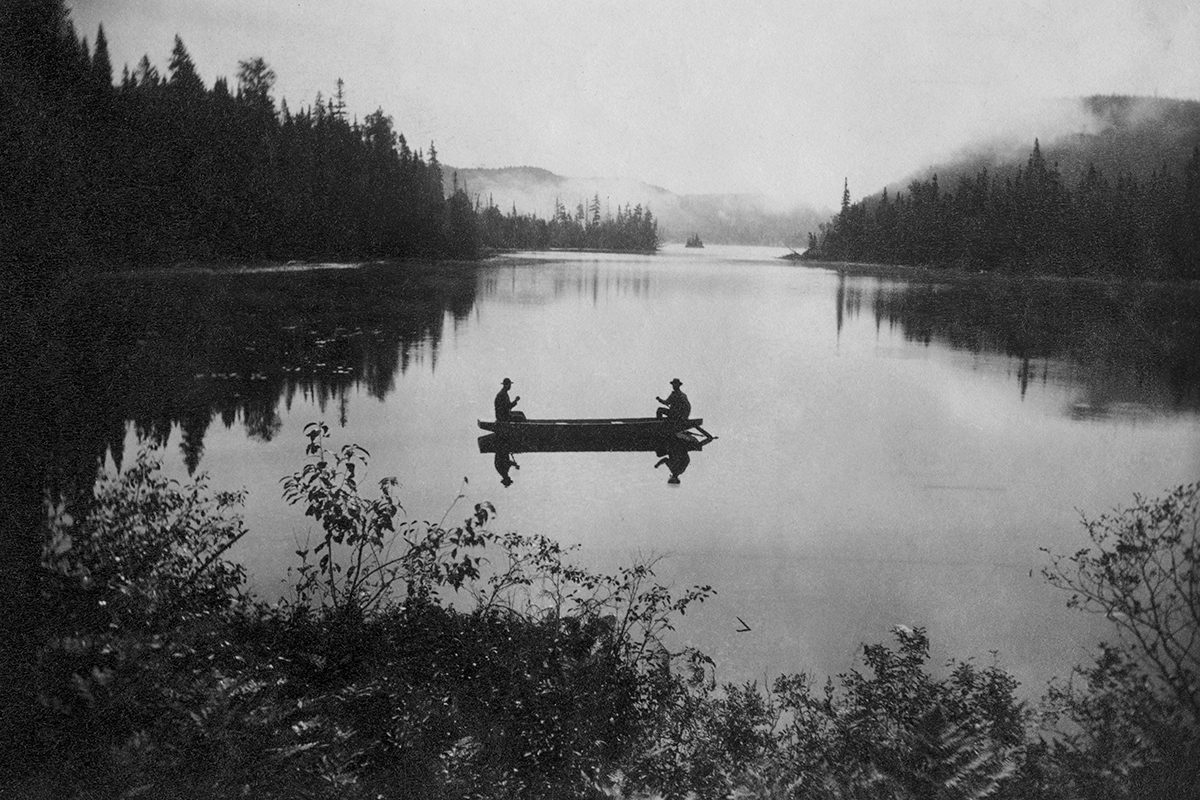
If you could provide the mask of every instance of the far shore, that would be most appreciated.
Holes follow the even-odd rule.
[[[221,259],[189,260],[123,269],[105,269],[98,274],[117,275],[127,275],[163,273],[186,274],[224,274],[278,272],[302,272],[320,270],[353,269],[370,266],[396,265],[419,266],[457,266],[477,264],[488,260],[488,255],[476,260],[461,259],[436,259],[407,256],[391,258],[321,258],[284,260],[262,259]]]
[[[1006,270],[976,270],[951,266],[943,267],[839,261],[800,257],[788,254],[779,258],[794,265],[835,271],[841,274],[870,277],[888,278],[934,282],[965,282],[986,279],[1002,281],[1031,281],[1062,283],[1086,283],[1117,286],[1125,285],[1200,288],[1200,280],[1144,278],[1121,274],[1076,276],[1039,272],[1018,272]]]
[[[541,251],[494,249],[482,253],[478,259],[438,259],[413,257],[353,259],[321,258],[282,260],[260,259],[232,260],[193,260],[121,270],[104,270],[102,274],[127,275],[142,273],[206,274],[305,271],[332,269],[351,269],[375,265],[454,267],[502,262],[506,265],[517,266],[545,263],[545,259],[530,257],[530,253],[549,254],[563,253],[653,255],[659,251],[632,251],[597,249],[553,248]],[[1163,279],[1116,274],[1076,276],[1039,272],[1018,272],[1006,270],[982,270],[951,266],[944,267],[827,260],[806,257],[794,251],[776,258],[795,266],[832,271],[845,275],[945,283],[974,282],[983,279],[1008,282],[1031,281],[1062,283],[1083,283],[1112,286],[1153,286],[1200,289],[1200,280]]]

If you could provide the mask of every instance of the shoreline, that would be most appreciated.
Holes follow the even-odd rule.
[[[601,254],[634,255],[656,255],[661,251],[661,247],[651,250],[630,250],[599,248],[548,248],[540,250],[534,249],[493,249],[481,256],[480,260],[486,260],[496,257],[502,257],[525,253],[578,253]]]
[[[126,269],[103,269],[92,275],[148,275],[153,274],[204,275],[299,272],[354,269],[385,266],[431,268],[455,268],[501,263],[511,266],[544,263],[542,259],[525,254],[581,253],[647,256],[661,254],[661,249],[653,251],[631,251],[604,249],[551,248],[546,250],[491,250],[474,259],[444,259],[412,257],[352,259],[341,260],[324,258],[279,260],[265,259],[230,260],[192,260]],[[987,281],[1010,282],[1074,283],[1111,287],[1124,286],[1200,290],[1200,280],[1149,278],[1115,274],[1103,275],[1063,275],[1041,272],[1022,273],[1004,270],[973,270],[952,266],[947,267],[830,260],[787,254],[773,259],[792,266],[832,271],[842,275],[928,282],[957,283]],[[87,274],[84,269],[71,274]]]
[[[489,257],[482,257],[476,260],[462,259],[437,259],[417,257],[348,259],[316,258],[309,260],[292,259],[285,261],[266,259],[227,260],[192,260],[126,269],[104,269],[94,273],[80,271],[73,274],[91,274],[105,276],[121,276],[163,274],[184,275],[220,275],[297,272],[309,272],[323,270],[348,270],[375,267],[393,266],[400,267],[457,267],[474,265],[486,262]]]
[[[932,282],[955,283],[978,281],[982,279],[1009,282],[1083,283],[1112,287],[1123,286],[1152,287],[1200,290],[1200,280],[1148,278],[1120,275],[1063,275],[1041,272],[1022,273],[1003,270],[971,270],[958,267],[942,267],[828,260],[813,258],[782,256],[779,259],[795,266],[815,268],[855,276],[917,280]]]

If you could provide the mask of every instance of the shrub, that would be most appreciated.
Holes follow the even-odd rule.
[[[1076,797],[1181,797],[1195,794],[1200,778],[1200,484],[1190,484],[1154,500],[1136,496],[1132,506],[1084,522],[1092,545],[1069,555],[1054,555],[1043,572],[1051,583],[1069,593],[1068,606],[1103,615],[1116,627],[1117,642],[1103,644],[1094,665],[1078,668],[1069,682],[1053,684],[1047,698],[1047,723],[1052,742],[1049,755]]]
[[[239,671],[239,653],[229,637],[229,627],[245,606],[242,568],[225,559],[229,550],[246,532],[236,510],[244,499],[240,492],[211,492],[203,475],[185,484],[165,476],[156,454],[143,449],[129,467],[117,475],[102,473],[78,518],[59,508],[52,517],[43,559],[45,601],[58,611],[46,628],[39,660],[43,717],[39,730],[43,753],[68,786],[80,772],[100,796],[107,787],[135,785],[147,764],[199,763],[191,750],[199,720],[217,707],[230,705],[239,683],[228,676]]]
[[[46,628],[41,653],[43,775],[55,796],[472,797],[668,796],[810,798],[1187,797],[1197,784],[1197,546],[1200,487],[1191,486],[1086,523],[1093,547],[1052,559],[1046,577],[1071,593],[1070,604],[1109,616],[1121,636],[1067,684],[1054,684],[1042,707],[1045,728],[1037,732],[1010,676],[999,667],[952,661],[933,675],[925,630],[896,627],[892,646],[868,645],[860,668],[817,686],[804,674],[779,676],[768,689],[755,683],[717,685],[715,664],[699,651],[668,649],[674,621],[713,592],[707,585],[674,592],[656,582],[653,559],[602,575],[575,565],[569,549],[545,537],[491,532],[494,508],[480,502],[459,526],[401,520],[396,479],[384,478],[374,499],[361,493],[369,454],[353,444],[332,451],[324,424],[306,429],[306,465],[284,480],[284,494],[322,526],[316,546],[300,550],[294,598],[269,606],[242,594],[243,571],[227,555],[246,532],[237,513],[242,494],[212,492],[203,475],[186,484],[166,478],[154,453],[144,452],[120,475],[102,475],[78,518],[57,510],[45,551],[46,600],[62,611]]]
[[[693,658],[693,671],[657,746],[647,748],[633,776],[636,786],[668,790],[668,796],[726,797],[738,793],[755,797],[893,797],[938,798],[987,797],[996,793],[1021,762],[1027,713],[1014,694],[1016,682],[996,665],[981,669],[967,662],[955,663],[948,678],[937,680],[926,671],[929,642],[923,630],[895,629],[897,650],[880,645],[867,646],[863,657],[870,674],[853,670],[817,690],[804,674],[781,675],[766,692],[752,683],[716,688],[707,658]]]
[[[322,524],[323,537],[312,549],[297,550],[301,563],[297,571],[296,600],[299,605],[325,604],[340,614],[367,614],[394,598],[393,590],[402,585],[411,601],[428,602],[438,587],[461,588],[464,582],[478,577],[479,556],[472,554],[486,543],[479,529],[494,511],[489,503],[477,504],[474,515],[460,527],[449,528],[413,521],[397,527],[396,518],[402,508],[394,493],[399,481],[392,476],[379,480],[379,497],[370,500],[360,494],[359,477],[368,465],[369,453],[359,445],[348,444],[333,452],[327,448],[328,428],[323,422],[306,425],[308,462],[300,471],[284,479],[284,498],[291,504],[304,504],[305,514]],[[308,562],[309,555],[318,557],[315,565]]]
[[[324,424],[307,427],[306,464],[284,480],[284,495],[322,526],[316,546],[299,550],[294,597],[272,606],[242,595],[243,570],[227,560],[229,548],[246,533],[236,512],[243,495],[210,491],[203,475],[185,485],[164,476],[158,456],[146,450],[119,475],[102,475],[79,520],[59,512],[44,554],[52,602],[64,609],[42,647],[44,774],[56,795],[355,797],[562,797],[597,791],[656,727],[673,684],[670,653],[662,642],[675,617],[712,592],[708,586],[675,593],[655,582],[652,561],[602,575],[570,564],[570,552],[546,537],[491,533],[486,527],[495,510],[481,502],[459,526],[401,521],[396,479],[384,478],[374,499],[360,489],[370,456],[354,444],[332,450]]]

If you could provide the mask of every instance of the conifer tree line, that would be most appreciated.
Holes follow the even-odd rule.
[[[497,249],[543,250],[548,249],[575,249],[632,252],[654,252],[658,246],[657,220],[649,209],[639,204],[618,206],[615,217],[608,211],[602,217],[600,197],[597,193],[586,206],[581,201],[572,212],[557,198],[553,215],[548,221],[531,214],[519,214],[515,206],[505,215],[489,197],[486,207],[476,202],[481,235],[486,246]]]
[[[810,257],[838,260],[1046,272],[1071,275],[1120,274],[1127,276],[1200,279],[1200,148],[1196,148],[1182,169],[1166,165],[1141,178],[1128,173],[1110,177],[1091,166],[1074,187],[1067,184],[1056,164],[1047,164],[1037,139],[1025,165],[1003,181],[983,168],[972,178],[962,177],[950,192],[939,185],[937,176],[911,182],[907,193],[883,194],[851,203],[848,185],[844,190],[840,213],[809,238]]]
[[[446,257],[475,257],[479,246],[473,210],[466,195],[445,197],[436,149],[413,150],[381,109],[360,120],[348,118],[342,81],[331,96],[294,111],[272,96],[276,75],[261,57],[242,60],[232,81],[220,77],[206,87],[180,36],[176,36],[167,68],[161,72],[147,56],[115,81],[105,29],[100,26],[93,41],[78,37],[62,0],[14,0],[2,13],[3,159],[8,179],[3,183],[0,235],[16,270],[52,270],[65,265],[116,268],[194,259]]]

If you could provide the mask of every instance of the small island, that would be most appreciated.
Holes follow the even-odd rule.
[[[695,233],[687,239],[685,246],[689,248],[703,248],[704,245],[699,236],[698,233]]]

